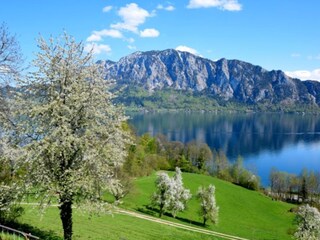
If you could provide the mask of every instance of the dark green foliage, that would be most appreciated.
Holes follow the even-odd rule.
[[[291,103],[282,104],[278,102],[270,102],[269,100],[261,101],[257,103],[241,102],[241,99],[231,99],[226,101],[211,93],[205,92],[207,91],[200,92],[181,90],[177,90],[166,88],[154,91],[149,91],[141,86],[127,85],[119,91],[119,86],[114,89],[118,92],[118,97],[114,100],[118,103],[124,104],[127,109],[131,111],[142,111],[140,110],[149,111],[170,110],[193,111],[235,111],[239,112],[256,111],[279,112],[310,112],[319,113],[320,111],[319,107],[315,105],[304,103],[303,102],[299,104],[295,103],[289,104]]]
[[[238,157],[237,161],[231,166],[231,170],[230,173],[232,177],[234,183],[244,187],[248,189],[255,190],[259,190],[260,184],[260,182],[259,177],[243,167],[243,161],[241,157]]]
[[[182,91],[170,89],[164,89],[160,91],[150,92],[142,87],[129,85],[124,89],[120,93],[115,101],[122,103],[130,110],[162,110],[166,109],[177,110],[194,110],[198,111],[203,110],[209,111],[214,111],[219,109],[219,105],[215,99],[199,93],[195,93],[191,91]]]
[[[260,186],[260,181],[259,177],[254,174],[250,171],[244,168],[243,161],[240,156],[235,163],[232,164],[231,165],[223,151],[213,151],[213,160],[210,166],[210,174],[219,178],[233,183],[252,190],[258,190]]]
[[[23,208],[16,204],[21,200],[21,192],[18,191],[18,184],[21,179],[22,171],[17,169],[14,162],[10,161],[4,157],[0,155],[0,222],[9,221],[14,221],[23,214]],[[2,154],[1,152],[0,150],[0,154]]]
[[[161,151],[158,153],[165,156],[170,164],[170,170],[174,170],[178,166],[182,171],[189,172],[203,173],[207,173],[207,168],[208,162],[212,161],[212,153],[210,149],[207,144],[193,141],[186,144],[176,141],[171,142],[166,140],[166,137],[160,136],[156,138],[160,147],[161,145]]]
[[[128,152],[128,156],[126,161],[124,164],[123,169],[131,176],[144,176],[149,175],[155,170],[166,170],[170,168],[167,159],[159,154],[157,154],[158,150],[158,146],[155,138],[151,137],[148,133],[140,137],[136,137],[136,141],[135,145],[130,146]]]
[[[189,160],[192,164],[192,165],[196,167],[198,172],[202,172],[202,173],[207,171],[207,162],[208,162],[213,158],[212,153],[210,149],[207,144],[202,143],[198,143],[194,141],[192,141],[186,145],[186,155]]]
[[[25,209],[20,206],[16,205],[13,205],[9,208],[5,210],[0,210],[0,222],[14,221],[19,218],[19,217],[23,215]]]
[[[221,151],[214,151],[213,154],[213,159],[210,165],[210,174],[224,180],[232,182],[232,178],[230,174],[230,164],[224,152],[220,150]]]
[[[123,170],[130,176],[148,176],[155,170],[174,170],[177,166],[184,172],[209,174],[252,190],[258,190],[260,186],[260,180],[256,175],[243,167],[242,160],[240,157],[234,164],[231,165],[223,151],[211,151],[207,144],[194,141],[185,144],[178,141],[168,141],[165,136],[161,135],[152,138],[149,134],[145,134],[140,137],[136,137],[136,144],[129,147],[129,155],[124,165]]]
[[[42,227],[36,227],[36,224],[31,224],[26,221],[26,223],[21,223],[21,221],[8,221],[4,224],[7,226],[26,233],[29,233],[40,238],[40,239],[51,240],[63,240],[63,238],[57,235],[54,231],[46,229]],[[32,217],[39,219],[39,216],[36,214],[35,209],[31,209],[33,210],[32,214],[30,214],[30,211],[31,207],[27,207],[26,215],[28,215],[28,214],[32,215]],[[59,219],[58,214],[54,217],[55,221]],[[56,225],[59,226],[60,223],[56,222]],[[46,225],[50,226],[50,223]],[[14,239],[10,238],[10,240]],[[5,222],[2,222],[0,223],[4,223]],[[18,219],[21,220],[21,219],[22,218]]]

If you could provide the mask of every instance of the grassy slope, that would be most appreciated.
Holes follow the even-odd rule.
[[[289,234],[294,228],[293,221],[294,215],[288,211],[293,206],[289,204],[275,201],[259,193],[245,189],[209,176],[199,175],[184,173],[183,176],[185,186],[190,189],[194,196],[199,186],[202,185],[206,186],[213,183],[216,187],[216,193],[217,203],[220,208],[219,222],[217,226],[210,224],[208,228],[217,231],[254,239],[291,239]],[[150,202],[150,195],[155,189],[154,185],[155,175],[142,178],[136,180],[136,189],[124,199],[124,206],[128,208],[147,212],[146,207]],[[197,199],[193,198],[188,204],[188,211],[178,214],[178,220],[187,222],[190,221],[201,223],[201,219],[198,215],[198,204]],[[172,219],[169,216],[164,218]]]
[[[6,233],[2,232],[0,232],[0,240],[24,240],[24,238],[16,235]]]
[[[192,240],[196,239],[209,240],[218,240],[219,238],[211,237],[203,234],[195,233],[167,226],[128,216],[116,214],[115,215],[91,216],[79,212],[75,210],[73,215],[74,219],[74,240],[103,240],[107,239],[114,240],[160,240],[181,239]],[[43,239],[57,240],[61,240],[62,232],[61,224],[57,207],[49,207],[42,217],[37,213],[38,210],[30,206],[25,207],[26,212],[20,221],[28,224],[47,232],[50,231],[51,233]]]
[[[183,177],[185,185],[195,196],[198,186],[202,185],[206,186],[213,183],[216,187],[216,192],[217,202],[220,208],[219,224],[216,227],[209,223],[208,229],[248,238],[251,239],[292,239],[288,233],[294,229],[293,221],[294,215],[288,211],[293,205],[274,201],[257,192],[251,191],[220,180],[208,176],[184,173]],[[214,238],[201,234],[189,232],[131,217],[115,214],[114,216],[108,215],[88,217],[88,215],[75,211],[74,216],[74,239],[140,239],[153,239],[157,240],[164,239],[214,239]],[[134,210],[139,210],[150,214],[157,215],[157,213],[145,208],[150,202],[150,196],[155,189],[154,185],[155,173],[152,176],[140,178],[136,180],[134,189],[124,200],[123,207]],[[53,231],[53,235],[61,236],[62,230],[57,207],[49,208],[41,220],[36,210],[29,206],[26,209],[26,214],[22,217],[21,221],[46,231]],[[188,210],[178,214],[177,220],[164,215],[165,219],[187,224],[200,224],[202,220],[198,215],[198,203],[196,199],[192,198],[188,204]]]

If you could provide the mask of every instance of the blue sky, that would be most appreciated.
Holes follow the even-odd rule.
[[[160,50],[172,48],[189,51],[209,59],[216,60],[222,58],[243,60],[263,67],[268,70],[279,69],[286,71],[289,75],[305,79],[315,79],[320,80],[320,0],[183,0],[169,1],[157,0],[153,1],[139,0],[44,0],[2,0],[0,11],[0,22],[6,22],[11,32],[16,34],[20,43],[23,53],[28,61],[32,59],[37,51],[36,40],[40,35],[46,38],[59,36],[65,30],[79,41],[83,41],[87,49],[94,47],[97,59],[110,59],[116,61],[122,57],[136,51]]]

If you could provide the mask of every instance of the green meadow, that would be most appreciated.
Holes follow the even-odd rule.
[[[216,187],[216,195],[217,203],[220,209],[219,216],[219,221],[216,226],[209,222],[205,229],[219,232],[250,239],[290,239],[295,228],[294,221],[294,214],[289,211],[294,205],[272,200],[261,193],[255,191],[251,191],[224,181],[209,176],[187,173],[183,173],[183,179],[185,187],[190,189],[193,195],[195,195],[200,185],[207,186],[213,183]],[[203,234],[191,232],[133,217],[119,214],[94,216],[83,213],[75,209],[74,214],[74,239],[136,239],[220,239]],[[157,174],[153,174],[150,176],[139,178],[135,180],[133,189],[123,200],[122,207],[126,209],[155,216],[159,215],[156,209],[150,206],[150,196],[155,190],[154,182]],[[26,206],[24,215],[20,218],[20,222],[30,225],[48,233],[46,239],[60,239],[62,235],[62,229],[57,206],[48,208],[44,215],[40,216],[37,209],[31,206]],[[193,197],[188,203],[188,209],[181,213],[179,213],[175,219],[170,216],[170,214],[166,214],[163,219],[201,228],[202,218],[198,215],[199,207],[199,202]]]
[[[252,239],[291,239],[290,233],[295,230],[294,221],[294,214],[289,211],[294,205],[282,202],[275,201],[259,192],[248,190],[228,182],[217,179],[209,176],[187,173],[183,173],[183,179],[185,187],[190,189],[193,195],[195,195],[199,186],[207,186],[213,183],[216,187],[216,196],[217,204],[220,208],[219,213],[219,221],[217,225],[208,223],[207,229],[247,238]],[[135,183],[135,187],[131,193],[123,200],[126,208],[139,211],[144,211],[157,216],[157,212],[149,208],[151,193],[155,191],[155,187],[154,183],[156,176],[154,175],[137,179]],[[176,219],[166,216],[164,218],[169,220],[183,222],[187,224],[193,223],[199,225],[203,222],[198,213],[199,209],[199,202],[193,197],[188,203],[188,209],[184,212],[178,214]]]
[[[90,239],[95,240],[104,240],[108,239],[115,240],[144,240],[148,239],[152,240],[181,239],[191,240],[198,239],[208,240],[213,239],[219,240],[221,238],[217,238],[203,234],[193,232],[164,225],[133,217],[119,214],[95,216],[90,216],[76,210],[74,213],[74,234],[73,239],[78,240],[86,240]],[[19,221],[35,227],[41,232],[45,232],[42,239],[51,240],[62,240],[62,229],[57,206],[48,208],[43,216],[40,216],[35,208],[28,206],[24,215]]]

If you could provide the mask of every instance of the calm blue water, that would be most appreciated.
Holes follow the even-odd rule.
[[[259,175],[264,186],[269,185],[269,172],[272,167],[291,173],[299,174],[303,168],[312,169],[320,172],[320,116],[313,115],[257,113],[242,114],[238,113],[149,113],[145,114],[133,114],[130,121],[139,135],[143,134],[147,132],[152,135],[161,134],[165,135],[169,140],[187,142],[194,140],[207,143],[212,149],[223,150],[226,154],[230,161],[235,161],[239,155],[243,157],[245,166]]]

